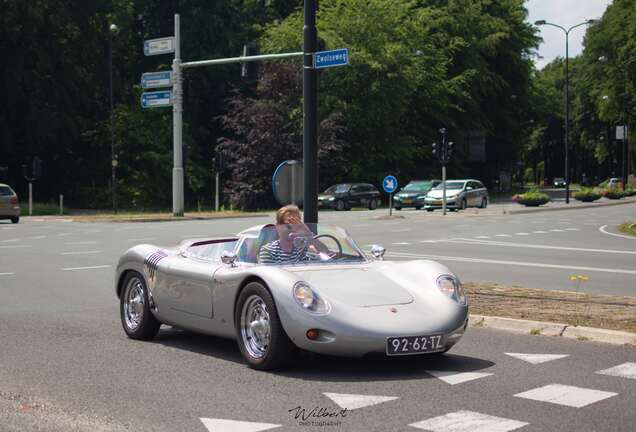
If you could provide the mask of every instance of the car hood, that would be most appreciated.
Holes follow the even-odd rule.
[[[321,266],[312,270],[305,266],[301,269],[286,268],[290,271],[301,277],[313,287],[321,295],[350,306],[365,307],[411,303],[414,299],[408,291],[401,284],[401,278],[398,270],[385,267],[380,269],[367,266],[361,267],[357,266],[333,268],[328,268]]]
[[[440,190],[436,189],[429,192],[428,192],[427,196],[431,198],[435,198],[442,199],[443,195],[443,190],[439,189]],[[456,195],[462,192],[460,191],[462,190],[446,190],[446,195],[447,197]]]

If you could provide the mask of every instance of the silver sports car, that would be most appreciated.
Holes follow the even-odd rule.
[[[439,353],[449,350],[462,336],[467,326],[468,304],[459,280],[448,268],[437,262],[423,260],[396,262],[383,260],[384,248],[374,245],[368,258],[343,228],[313,224],[292,225],[268,225],[249,228],[235,236],[184,241],[177,248],[165,248],[144,244],[133,247],[120,258],[116,273],[115,288],[120,301],[120,313],[124,331],[132,339],[152,339],[163,324],[213,335],[237,339],[239,348],[248,365],[257,369],[274,369],[289,360],[297,348],[318,353],[343,356],[361,356],[372,353],[394,356]]]

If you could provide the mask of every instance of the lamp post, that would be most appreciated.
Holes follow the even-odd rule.
[[[566,113],[565,124],[565,175],[564,175],[566,186],[566,196],[565,198],[566,204],[569,204],[570,187],[569,189],[570,182],[569,173],[569,159],[568,161],[569,153],[569,65],[568,61],[569,55],[569,33],[573,29],[583,25],[596,23],[599,20],[590,19],[575,25],[567,29],[559,25],[542,20],[535,21],[535,25],[539,26],[546,25],[555,27],[561,29],[565,34],[566,43],[565,66],[565,109]]]
[[[117,33],[119,29],[116,24],[111,24],[109,27],[109,73],[110,115],[111,154],[111,184],[112,206],[115,213],[117,212],[116,176],[117,160],[115,156],[114,110],[113,83],[113,35]]]

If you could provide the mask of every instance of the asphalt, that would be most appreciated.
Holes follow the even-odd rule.
[[[456,420],[471,412],[504,418],[524,431],[632,431],[636,416],[636,372],[630,371],[636,355],[633,348],[556,338],[512,334],[490,329],[471,328],[459,345],[441,358],[373,359],[354,360],[302,354],[288,370],[272,373],[254,372],[243,365],[235,342],[164,328],[153,342],[129,341],[122,332],[112,278],[117,257],[136,243],[174,244],[184,238],[231,234],[269,219],[143,223],[77,223],[25,218],[18,225],[0,223],[0,431],[96,431],[207,431],[202,417],[213,430],[260,430],[222,420],[278,424],[278,430],[418,430],[408,425],[428,420],[427,427],[439,431],[444,419],[429,420],[452,413],[456,422],[476,430],[477,420]],[[636,216],[636,204],[612,207],[527,215],[502,215],[495,206],[485,212],[444,215],[402,210],[403,219],[378,220],[385,211],[320,212],[321,222],[344,225],[365,249],[374,242],[385,245],[388,257],[404,259],[437,256],[466,281],[487,281],[553,289],[571,289],[570,274],[585,274],[591,279],[582,289],[600,293],[634,295],[636,287],[636,239],[605,234],[617,234],[616,225]],[[349,411],[345,417],[332,417],[339,425],[306,426],[293,417],[296,407],[337,412],[348,403],[338,394],[356,394],[347,400],[366,401],[365,396],[396,398]],[[552,383],[576,388],[558,388],[556,393],[564,397],[571,390],[570,403],[583,404],[589,388],[606,398],[578,408],[514,396]],[[504,353],[562,354],[568,357],[533,365]],[[436,377],[440,371],[491,374],[470,376],[476,379],[452,385]],[[624,364],[622,376],[601,375],[596,372]]]

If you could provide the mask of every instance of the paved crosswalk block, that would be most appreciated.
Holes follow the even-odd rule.
[[[209,418],[202,418],[200,419],[209,432],[258,432],[276,428],[282,426],[279,424],[274,424],[250,422],[223,419]]]
[[[329,398],[342,408],[352,410],[364,407],[378,404],[398,399],[398,397],[388,396],[367,395],[351,394],[329,393],[322,393]]]
[[[426,373],[431,375],[451,385],[454,385],[466,382],[485,377],[493,375],[492,373],[468,372],[451,371],[435,370],[425,370]]]
[[[636,363],[628,362],[629,363],[624,363],[611,368],[595,372],[598,374],[626,378],[632,379],[636,379]]]
[[[551,384],[514,395],[516,397],[551,403],[561,405],[580,408],[605,399],[618,395],[618,393],[609,392],[558,384]]]
[[[433,432],[506,432],[518,429],[529,424],[525,422],[469,411],[461,410],[408,425],[420,429]]]
[[[509,356],[519,359],[532,364],[539,364],[558,359],[564,358],[570,356],[566,354],[539,354],[517,353],[503,353]]]

